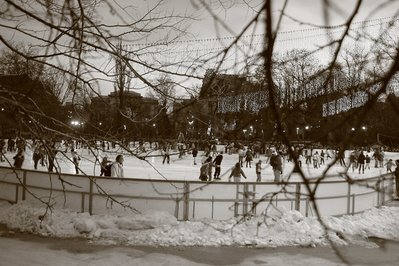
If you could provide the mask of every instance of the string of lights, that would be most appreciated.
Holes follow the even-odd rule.
[[[169,41],[139,43],[125,44],[121,47],[126,48],[126,49],[130,47],[148,47],[169,46],[177,44],[190,44],[195,43],[218,42],[230,40],[234,40],[238,37],[234,36],[225,36],[223,37],[216,37],[195,39],[187,40],[183,40],[168,42]],[[351,24],[351,29],[356,29],[352,27],[355,25],[362,25],[355,28],[363,28],[390,23],[399,20],[399,16],[390,16],[392,17],[387,17],[369,20],[358,21]],[[329,32],[324,30],[329,29],[337,29],[342,28],[343,31],[346,26],[344,23],[339,25],[314,27],[310,28],[301,29],[285,31],[279,31],[277,34],[277,39],[279,35],[285,35],[297,33],[313,32],[318,31],[324,31],[323,36]],[[255,38],[259,37],[264,38],[265,34],[261,33],[259,34],[250,34],[241,36],[242,39]]]

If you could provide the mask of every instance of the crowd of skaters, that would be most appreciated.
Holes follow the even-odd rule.
[[[272,168],[275,182],[281,182],[282,178],[284,161],[296,161],[294,172],[304,164],[318,168],[325,164],[328,159],[336,159],[339,164],[361,174],[372,168],[371,163],[373,159],[375,168],[386,168],[386,172],[394,173],[398,177],[398,160],[385,160],[385,150],[381,147],[355,149],[349,153],[349,158],[345,158],[345,151],[338,149],[325,149],[318,147],[299,145],[288,148],[283,145],[277,147],[273,145],[267,145],[260,143],[256,143],[244,145],[232,142],[225,145],[223,151],[218,150],[216,142],[193,142],[189,143],[166,141],[150,143],[150,148],[160,150],[163,164],[171,164],[171,155],[175,155],[179,159],[191,154],[193,161],[193,165],[197,165],[199,150],[203,151],[201,163],[199,179],[203,181],[221,180],[221,171],[223,159],[223,154],[237,155],[237,162],[230,169],[228,180],[238,182],[247,177],[242,168],[254,168],[257,183],[262,181],[262,170],[268,166]],[[71,151],[71,160],[74,165],[76,174],[80,174],[79,165],[81,159],[76,150],[95,147],[104,151],[115,148],[115,144],[107,141],[97,141],[83,142],[76,140],[66,140],[61,142],[36,140],[32,140],[31,148],[33,152],[32,159],[34,163],[34,168],[38,169],[39,164],[43,167],[47,166],[49,172],[53,172],[56,167],[54,163],[56,155],[60,150],[65,154]],[[16,152],[13,164],[15,168],[21,168],[24,161],[24,152],[26,148],[26,141],[21,138],[9,138],[8,140],[0,139],[0,160],[4,162],[4,154],[8,152],[12,153]],[[101,170],[100,175],[123,178],[123,154],[118,154],[113,162],[105,155],[100,163]],[[143,141],[138,143],[137,152],[145,152],[147,148]],[[259,159],[261,154],[267,158],[263,161]],[[399,182],[395,182],[399,191]],[[255,166],[252,164],[256,160]]]

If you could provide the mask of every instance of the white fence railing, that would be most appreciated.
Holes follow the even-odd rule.
[[[292,182],[281,184],[270,182],[252,182],[232,183],[228,182],[174,181],[124,178],[123,179],[52,173],[29,170],[16,170],[12,168],[0,167],[0,198],[14,203],[25,200],[35,204],[42,204],[41,201],[49,201],[57,207],[65,207],[79,212],[104,213],[111,209],[118,210],[132,208],[141,212],[148,210],[155,210],[166,211],[174,215],[178,220],[187,220],[201,218],[209,218],[221,220],[248,214],[261,214],[271,203],[275,206],[289,210],[298,210],[304,215],[309,216],[315,215],[311,197],[304,182]],[[333,215],[354,214],[382,204],[392,198],[393,179],[391,174],[367,179],[351,184],[344,180],[320,182],[314,196],[319,210],[322,215]],[[310,181],[309,186],[314,189],[316,182]]]

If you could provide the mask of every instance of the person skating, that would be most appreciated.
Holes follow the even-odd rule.
[[[54,144],[52,143],[53,144],[49,145],[47,153],[48,163],[48,168],[49,172],[53,172],[55,158],[56,158],[57,151]]]
[[[170,152],[171,146],[168,142],[168,144],[166,144],[163,150],[163,161],[162,163],[164,164],[166,160],[167,164],[171,163],[170,162]]]
[[[112,164],[111,169],[111,177],[123,178],[124,177],[124,173],[123,164],[124,160],[123,155],[119,154],[116,158],[114,163]]]
[[[392,173],[392,171],[393,173],[392,168],[395,164],[392,159],[389,159],[387,163],[385,164],[387,171],[387,173]]]
[[[253,159],[253,154],[251,149],[249,148],[246,152],[245,156],[246,168],[248,168],[248,165],[250,169],[251,167],[251,163]]]
[[[256,175],[257,177],[256,182],[261,182],[261,170],[263,169],[261,165],[262,161],[260,159],[256,164],[255,166],[256,170]]]
[[[215,166],[214,179],[216,180],[220,180],[221,164],[221,163],[223,159],[223,152],[220,152],[213,161],[213,165]]]
[[[324,150],[321,150],[320,157],[320,165],[324,165],[325,163],[325,155]]]
[[[100,164],[101,168],[100,172],[100,176],[111,176],[111,174],[110,161],[109,161],[107,156],[104,156]]]
[[[315,168],[319,168],[319,161],[320,157],[318,151],[317,151],[313,154],[312,158],[313,156],[313,167]]]
[[[277,183],[281,182],[281,176],[283,172],[282,167],[282,159],[278,152],[273,150],[272,155],[270,159],[270,165],[272,166],[274,175],[274,182],[278,182]]]
[[[40,147],[36,147],[33,153],[32,160],[33,158],[34,165],[34,169],[37,170],[37,167],[40,160],[42,156],[41,155],[40,151]]]
[[[365,169],[369,169],[370,171],[370,167],[371,157],[367,154],[366,154],[365,161]]]
[[[364,151],[361,151],[358,157],[357,162],[358,162],[359,174],[360,174],[362,170],[363,175],[364,174],[365,166],[365,162],[366,158],[363,152]]]
[[[5,161],[4,158],[5,158],[4,155],[6,152],[6,143],[4,139],[0,139],[0,162],[4,162]]]
[[[348,170],[351,166],[352,168],[352,172],[354,172],[356,168],[356,156],[354,151],[350,154],[349,161]]]
[[[245,174],[241,168],[241,166],[239,162],[237,162],[233,168],[229,177],[229,182],[231,182],[231,177],[233,177],[234,182],[240,182],[241,180],[241,176],[243,176],[246,180],[247,178]]]
[[[14,167],[18,169],[21,169],[22,167],[22,165],[24,161],[24,157],[23,150],[18,150],[17,154],[13,157],[14,161]]]
[[[79,174],[79,164],[81,159],[80,157],[74,149],[71,150],[71,151],[73,163],[75,168],[75,173],[78,174]]]
[[[398,158],[395,162],[396,164],[396,168],[394,172],[395,183],[396,187],[396,197],[393,199],[398,200],[399,200],[399,162]]]
[[[192,148],[193,164],[196,165],[197,165],[196,160],[196,158],[198,154],[198,150],[195,144],[194,143]]]
[[[208,157],[202,164],[200,168],[200,172],[199,179],[202,181],[206,181],[210,180],[209,169],[209,168],[213,167],[211,166],[212,162],[212,157]]]
[[[238,150],[238,154],[239,158],[238,157],[240,165],[242,167],[243,167],[243,163],[244,159],[246,153],[244,149],[240,147]]]

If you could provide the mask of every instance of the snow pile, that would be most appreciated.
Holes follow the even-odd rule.
[[[318,246],[329,245],[324,228],[315,217],[304,217],[298,211],[285,211],[275,210],[266,216],[257,217],[249,219],[232,219],[224,221],[218,221],[206,219],[184,222],[178,222],[176,218],[165,212],[150,212],[142,214],[125,213],[102,215],[90,215],[86,213],[78,213],[63,209],[55,209],[45,214],[45,208],[38,208],[23,202],[13,205],[2,202],[0,206],[0,222],[12,229],[39,234],[44,236],[65,237],[85,237],[96,243],[105,244],[139,245],[158,246],[252,246],[262,247],[271,246]],[[361,214],[353,216],[333,217],[322,217],[325,224],[332,229],[328,231],[329,237],[337,244],[344,245],[353,243],[358,244],[368,244],[367,237],[374,237],[395,240],[399,240],[399,207],[383,207],[372,209]]]

